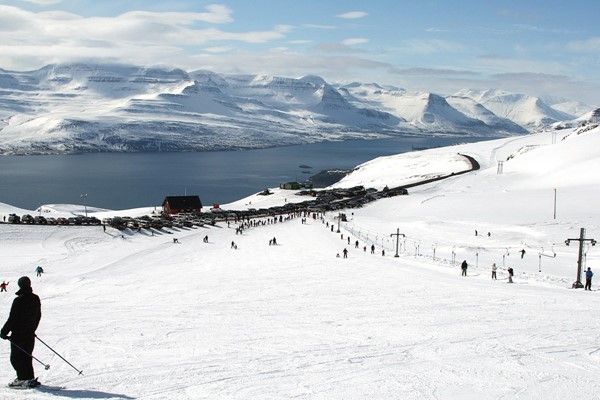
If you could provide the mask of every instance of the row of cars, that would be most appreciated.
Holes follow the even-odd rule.
[[[119,217],[105,218],[101,221],[102,225],[110,226],[117,229],[122,230],[127,228],[139,230],[140,229],[160,229],[164,227],[171,228],[175,227],[178,228],[188,228],[204,226],[206,224],[214,225],[215,223],[214,219],[202,219],[194,214],[180,214],[173,216],[169,216],[162,214],[154,214],[150,216],[146,215],[134,218],[126,216]]]
[[[25,214],[21,216],[14,214],[9,214],[8,223],[15,224],[26,224],[49,225],[100,225],[101,222],[98,218],[94,217],[76,216],[67,218],[63,217],[53,218],[55,217],[45,217],[41,215],[33,216],[29,214]]]
[[[236,221],[260,217],[270,217],[303,211],[314,212],[322,212],[355,208],[359,208],[370,202],[383,198],[409,194],[405,187],[387,188],[386,186],[383,190],[367,189],[362,186],[358,186],[350,188],[342,188],[319,190],[304,190],[296,194],[313,197],[314,199],[296,203],[292,202],[268,208],[243,210],[223,210],[219,208],[214,208],[209,212],[197,212],[168,215],[162,213],[142,216],[134,218],[125,216],[118,216],[110,218],[105,218],[101,221],[95,217],[76,216],[69,218],[46,218],[40,215],[35,217],[26,214],[21,217],[15,214],[10,214],[8,223],[41,224],[72,225],[105,225],[121,230],[128,228],[138,230],[142,229],[181,228],[190,228],[208,225],[214,225],[218,221]],[[260,193],[267,196],[272,193]]]

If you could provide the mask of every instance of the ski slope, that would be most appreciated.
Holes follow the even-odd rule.
[[[577,243],[565,247],[564,239],[578,237],[580,228],[586,228],[587,238],[600,238],[600,216],[595,203],[600,191],[596,163],[600,134],[599,129],[584,132],[562,131],[553,145],[551,133],[422,151],[419,163],[409,163],[416,153],[378,159],[361,165],[338,186],[361,184],[396,186],[415,175],[427,176],[456,165],[455,153],[472,155],[482,164],[481,170],[411,189],[408,196],[379,200],[361,209],[347,210],[348,222],[338,224],[336,212],[302,223],[301,217],[246,229],[242,235],[235,235],[236,224],[221,223],[213,227],[136,233],[96,227],[21,226],[0,224],[2,278],[10,281],[8,293],[0,293],[1,318],[7,317],[18,277],[29,274],[42,301],[42,320],[37,334],[85,374],[81,376],[38,342],[34,355],[52,367],[34,366],[42,383],[65,388],[59,391],[30,390],[26,399],[368,399],[596,399],[600,389],[600,322],[594,316],[600,306],[598,293],[569,289],[576,275]],[[234,209],[257,208],[304,199],[274,188],[271,196],[252,196],[223,207]],[[0,382],[13,380],[8,342],[0,346]],[[599,247],[586,247],[586,266],[600,272]],[[81,212],[79,206],[47,205],[45,211],[59,215]],[[0,399],[24,399],[24,392],[0,387]],[[154,207],[139,210],[97,211],[96,216],[147,213]],[[498,281],[490,280],[490,263],[499,264]],[[459,264],[464,258],[469,262],[468,277],[461,277]],[[506,267],[515,268],[515,284],[507,284]],[[401,167],[377,181],[377,171],[391,171],[390,164]],[[399,257],[395,257],[395,232],[407,235],[400,238]],[[553,188],[557,188],[557,219],[553,218]],[[38,278],[32,271],[41,264],[47,273]],[[505,160],[503,174],[497,174],[497,160]],[[13,211],[9,205],[0,205],[0,215]],[[347,247],[349,258],[336,257]],[[268,246],[274,236],[279,244]]]

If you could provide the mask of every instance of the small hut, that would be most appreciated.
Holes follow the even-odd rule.
[[[175,214],[187,212],[201,212],[202,206],[199,196],[195,195],[193,196],[167,196],[164,200],[162,206],[163,212],[167,214]]]

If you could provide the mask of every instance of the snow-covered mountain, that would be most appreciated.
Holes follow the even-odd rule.
[[[0,70],[0,154],[38,154],[117,151],[190,151],[259,148],[333,140],[376,138],[410,134],[442,134],[480,136],[501,136],[521,134],[561,120],[571,120],[576,117],[554,109],[535,98],[492,91],[485,92],[465,91],[447,98],[431,93],[413,93],[397,88],[388,88],[373,84],[332,84],[315,75],[297,79],[271,76],[224,75],[208,71],[187,72],[181,69],[160,67],[147,68],[128,65],[61,64],[47,66],[35,71],[19,72]]]
[[[511,93],[499,90],[461,90],[454,96],[461,97],[467,97],[479,103],[498,116],[506,118],[518,124],[531,130],[537,130],[551,124],[561,121],[574,119],[577,116],[552,108],[537,97]]]

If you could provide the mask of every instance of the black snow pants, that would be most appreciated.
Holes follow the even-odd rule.
[[[35,336],[27,336],[23,337],[11,338],[11,350],[10,361],[17,374],[17,379],[22,380],[34,379],[35,378],[34,374],[32,354],[35,344]]]

